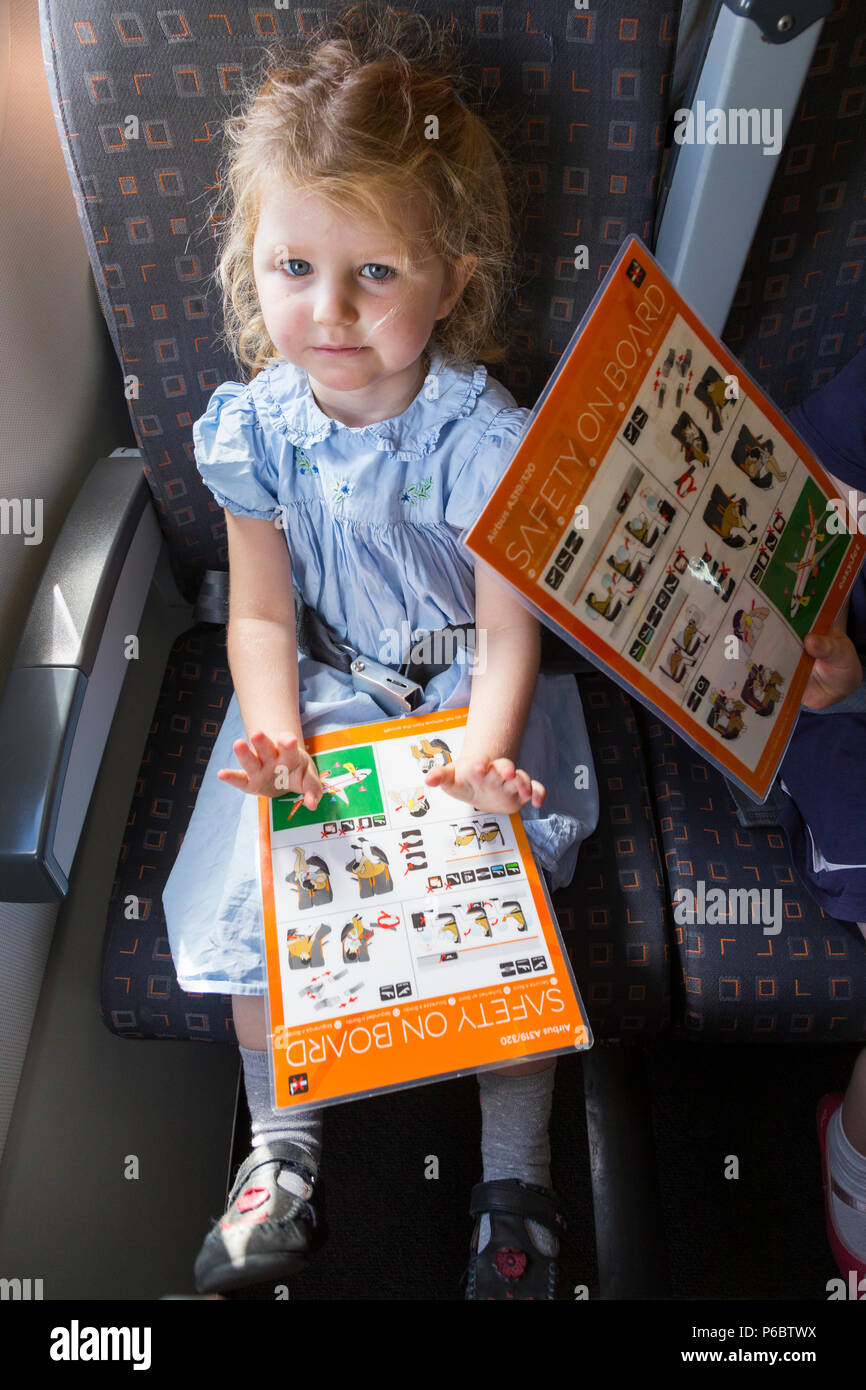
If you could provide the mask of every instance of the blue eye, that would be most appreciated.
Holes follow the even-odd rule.
[[[300,278],[295,276],[294,271],[289,269],[290,267],[303,266],[309,267],[309,262],[299,258],[292,258],[280,261],[277,267],[280,270],[290,270],[289,271],[291,278]]]
[[[301,258],[287,258],[277,263],[277,269],[288,273],[289,278],[303,278],[311,271],[310,262]],[[362,269],[368,269],[384,273],[363,277],[371,279],[375,283],[387,283],[388,280],[396,277],[397,272],[390,267],[377,263],[367,263]],[[306,271],[296,273],[295,267],[307,267]]]

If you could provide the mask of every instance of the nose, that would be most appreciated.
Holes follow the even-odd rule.
[[[316,288],[315,302],[313,318],[316,323],[324,327],[331,326],[346,326],[356,322],[358,315],[347,286],[338,277],[322,275]]]

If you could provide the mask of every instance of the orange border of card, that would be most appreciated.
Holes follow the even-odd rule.
[[[634,401],[650,363],[659,352],[677,314],[681,316],[725,370],[745,381],[749,399],[768,418],[830,498],[836,493],[821,467],[748,373],[708,330],[680,296],[640,239],[631,236],[623,247],[577,335],[577,341],[537,408],[504,476],[480,516],[463,538],[467,548],[501,574],[539,613],[657,711],[710,758],[762,800],[767,795],[794,726],[813,661],[803,652],[790,679],[788,692],[754,772],[688,713],[572,610],[559,603],[554,594],[528,577],[537,542],[541,564],[554,543],[561,518],[574,514],[598,469],[615,443],[627,410]],[[866,553],[866,539],[855,534],[811,629],[826,632],[840,609]],[[645,273],[638,287],[621,269],[637,257]],[[585,422],[586,443],[580,436],[578,413]]]
[[[278,1108],[328,1103],[543,1056],[550,1056],[591,1046],[591,1036],[551,908],[519,814],[510,817],[532,898],[544,931],[553,974],[511,978],[507,982],[372,1008],[345,1016],[286,1027],[283,1011],[270,832],[270,799],[259,798],[258,811],[260,872],[268,975],[272,1070]],[[314,754],[351,746],[444,731],[466,725],[467,707],[352,727],[309,739],[306,746]],[[307,1092],[289,1095],[288,1077],[303,1071],[311,1073]],[[514,1039],[506,1045],[495,1045],[503,1033]],[[558,1032],[545,1035],[542,1029],[555,1024]]]

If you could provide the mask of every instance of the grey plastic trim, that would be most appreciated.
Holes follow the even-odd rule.
[[[96,463],[70,511],[46,565],[0,705],[0,772],[5,792],[0,812],[0,900],[8,902],[57,902],[68,893],[69,877],[128,663],[126,638],[135,636],[163,542],[138,451],[124,451]]]
[[[59,901],[68,889],[68,876],[58,861],[54,849],[59,806],[75,729],[84,699],[86,680],[78,670],[47,667],[12,670],[0,706],[0,741],[6,750],[0,769],[5,795],[0,811],[0,898],[8,903]]]
[[[135,534],[145,511],[153,512],[152,498],[144,476],[142,455],[136,449],[98,460],[84,483],[57,538],[32,605],[13,665],[17,667],[49,665],[78,667],[86,676],[92,671],[110,607]]]
[[[71,750],[58,813],[55,846],[56,857],[68,876],[74,859],[95,782],[129,663],[126,653],[128,638],[136,636],[162,541],[162,537],[147,489],[148,506],[142,515],[126,557],[105,622],[96,657],[88,680]]]
[[[723,0],[723,4],[738,16],[749,17],[758,27],[765,42],[772,44],[783,44],[792,41],[817,20],[825,18],[834,7],[834,0]]]
[[[756,25],[724,8],[719,11],[703,64],[683,105],[697,114],[702,109],[780,111],[778,154],[764,154],[762,144],[672,144],[654,254],[684,297],[717,336],[721,336],[821,31],[822,23],[817,21],[798,37],[781,46],[765,43]]]

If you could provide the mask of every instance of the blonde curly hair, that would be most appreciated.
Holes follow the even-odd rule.
[[[301,51],[267,50],[263,80],[243,92],[244,112],[224,123],[227,152],[214,222],[223,226],[215,275],[222,292],[224,327],[220,339],[251,378],[279,356],[265,326],[253,275],[253,243],[263,195],[278,182],[314,195],[338,213],[376,221],[392,235],[400,251],[398,270],[410,280],[424,256],[441,256],[452,287],[455,265],[469,253],[478,259],[474,272],[450,313],[436,323],[434,339],[448,360],[498,362],[506,357],[502,320],[514,283],[517,180],[501,140],[459,94],[458,48],[448,31],[434,30],[420,14],[397,15],[381,5],[356,5],[325,25]],[[425,231],[413,240],[388,216],[388,206],[405,207],[410,203],[421,210]]]

